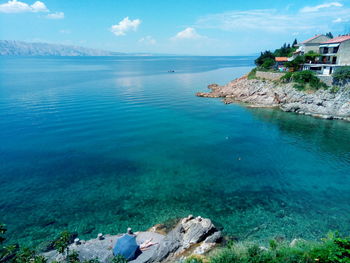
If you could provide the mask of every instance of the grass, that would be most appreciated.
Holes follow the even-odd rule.
[[[330,233],[328,237],[319,242],[299,240],[290,244],[285,242],[283,243],[272,240],[268,248],[261,247],[257,244],[251,243],[236,243],[230,242],[223,248],[218,249],[204,259],[191,257],[185,260],[185,263],[251,263],[310,263],[314,262],[323,263],[350,263],[350,238],[343,238],[334,233]]]

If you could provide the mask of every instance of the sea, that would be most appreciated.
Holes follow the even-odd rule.
[[[254,57],[193,57],[121,56],[117,57],[0,57],[0,222],[7,225],[7,244],[18,243],[23,246],[38,246],[54,238],[64,230],[77,233],[80,239],[95,238],[98,233],[111,234],[125,232],[128,226],[139,232],[159,223],[171,226],[177,219],[190,215],[208,217],[227,236],[235,240],[265,242],[272,239],[291,240],[295,238],[318,241],[330,231],[337,231],[347,236],[350,232],[350,122],[326,120],[269,109],[250,108],[242,104],[225,105],[220,99],[195,97],[197,91],[207,91],[207,84],[217,83],[222,85],[250,71],[254,65]]]

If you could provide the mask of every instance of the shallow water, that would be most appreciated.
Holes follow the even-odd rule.
[[[194,92],[206,90],[206,85],[215,82],[222,84],[250,70],[253,58],[247,57],[122,57],[118,58],[0,58],[0,221],[7,224],[9,241],[29,245],[35,245],[52,238],[65,229],[78,232],[81,238],[95,237],[99,233],[120,233],[129,226],[139,231],[156,224],[191,214],[209,217],[229,235],[242,239],[265,241],[274,237],[318,239],[331,229],[350,234],[350,123],[317,119],[269,109],[252,109],[237,105],[224,105],[219,100],[194,97]],[[177,73],[166,73],[173,69]]]

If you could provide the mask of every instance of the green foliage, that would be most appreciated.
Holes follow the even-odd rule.
[[[128,261],[126,258],[121,255],[118,255],[114,257],[111,262],[114,263],[127,263]]]
[[[275,55],[270,51],[264,51],[266,52],[261,52],[261,55],[255,60],[255,64],[258,66],[262,66],[264,64],[265,60],[270,59],[274,60],[275,59]]]
[[[213,256],[210,260],[210,263],[231,263],[240,262],[238,257],[232,249],[223,249],[218,253]]]
[[[183,262],[186,263],[202,263],[204,262],[202,258],[198,256],[194,256],[194,255],[189,257]]]
[[[72,253],[70,253],[67,257],[67,262],[72,263],[77,263],[81,262],[79,260],[79,255],[76,251],[72,251]]]
[[[326,33],[326,36],[330,37],[332,40],[334,38],[332,33],[331,32],[327,32],[329,33]]]
[[[295,82],[294,88],[298,89],[299,90],[307,90],[305,89],[316,90],[322,88],[326,89],[328,87],[325,83],[321,82],[319,78],[317,77],[313,71],[300,71],[298,72],[293,72],[295,73],[289,72],[285,74],[285,75],[281,77],[281,81],[286,83],[291,82]]]
[[[67,231],[63,231],[65,232],[62,232],[56,241],[54,242],[54,246],[57,251],[62,254],[65,254],[63,253],[67,252],[70,241],[71,234]]]
[[[277,245],[278,245],[276,240],[270,240],[269,243],[270,247],[272,250],[276,250],[277,249]]]
[[[339,82],[348,81],[350,80],[350,66],[344,66],[344,67],[337,68],[333,74],[333,76],[334,80]]]
[[[305,56],[300,56],[302,55],[298,56],[294,59],[294,60],[286,62],[285,65],[289,68],[293,69],[295,71],[300,69],[301,65],[305,63],[306,59]]]
[[[262,68],[267,69],[271,69],[275,64],[275,60],[271,58],[266,58],[268,59],[265,59],[263,64],[261,66]]]
[[[257,68],[254,68],[253,70],[249,72],[247,77],[250,81],[250,79],[255,79],[256,78],[256,74]]]
[[[304,55],[305,59],[305,62],[309,63],[310,62],[314,63],[317,60],[315,59],[321,56],[321,54],[315,52],[311,50],[312,51],[310,51]]]
[[[285,42],[284,45],[280,48],[275,50],[273,54],[276,56],[274,57],[291,57],[296,50],[297,48],[294,47],[294,41],[292,47],[289,43],[288,46]]]
[[[293,42],[292,47],[296,47],[294,46],[298,44],[297,39],[296,38]]]
[[[340,87],[338,86],[332,86],[332,88],[330,90],[331,93],[337,93],[340,89]]]
[[[89,260],[83,261],[83,263],[99,263],[101,262],[97,259],[93,259]]]
[[[27,262],[36,263],[46,263],[47,261],[47,260],[44,256],[38,255],[37,255],[35,251],[28,248],[23,248],[17,252],[12,261],[14,263],[29,263]]]

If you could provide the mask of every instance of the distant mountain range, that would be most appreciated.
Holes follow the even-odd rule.
[[[63,45],[59,44],[37,43],[33,43],[20,41],[6,40],[0,40],[0,56],[112,56],[129,55],[125,53],[114,52],[94,49],[93,49],[76,46]]]

